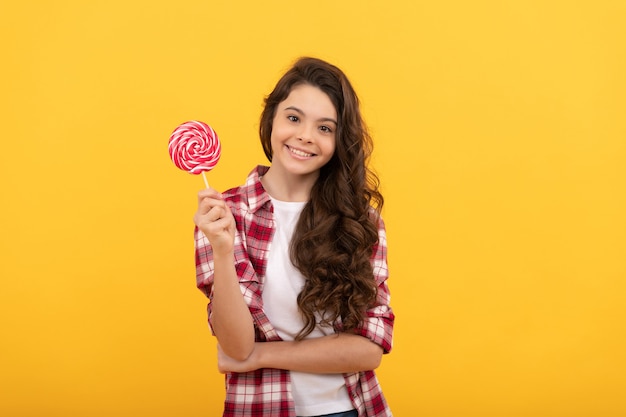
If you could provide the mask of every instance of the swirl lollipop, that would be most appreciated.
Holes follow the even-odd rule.
[[[195,175],[202,173],[205,184],[208,189],[208,183],[204,172],[212,170],[219,161],[221,154],[221,145],[217,135],[213,129],[205,123],[198,121],[189,121],[182,124],[174,130],[170,137],[168,147],[169,155],[176,167]]]

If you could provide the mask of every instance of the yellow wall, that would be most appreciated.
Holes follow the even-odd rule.
[[[168,134],[184,120],[201,119],[213,124],[223,141],[223,158],[208,179],[218,189],[240,184],[253,166],[264,161],[256,134],[263,97],[296,56],[308,54],[331,60],[347,72],[361,96],[376,143],[375,166],[383,181],[390,248],[391,286],[397,321],[394,353],[386,357],[378,374],[396,416],[453,417],[495,417],[626,416],[626,283],[626,3],[622,1],[337,1],[296,2],[62,0],[5,2],[0,7],[1,76],[0,227],[0,416],[216,416],[222,407],[223,380],[216,370],[214,341],[206,327],[205,298],[195,288],[192,233],[195,194],[204,182],[174,168],[166,153]]]

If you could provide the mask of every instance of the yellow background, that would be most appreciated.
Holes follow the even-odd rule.
[[[206,326],[205,298],[195,287],[192,232],[196,193],[204,182],[175,168],[167,155],[167,138],[176,125],[192,118],[209,122],[223,141],[223,159],[207,178],[219,190],[240,184],[253,166],[264,161],[256,132],[263,98],[296,56],[315,55],[344,68],[360,95],[376,143],[374,166],[382,178],[389,239],[392,299],[397,316],[395,347],[378,372],[396,416],[453,417],[495,417],[626,416],[626,166],[626,1],[344,1],[286,2],[99,0],[24,1],[0,4],[1,75],[0,338],[0,416],[218,416],[223,398],[223,378],[216,370],[215,343]]]

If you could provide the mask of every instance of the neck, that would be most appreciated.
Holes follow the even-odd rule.
[[[261,179],[263,186],[270,196],[280,201],[293,202],[308,202],[311,190],[317,179],[318,175],[300,176],[281,172],[271,166],[270,168]]]

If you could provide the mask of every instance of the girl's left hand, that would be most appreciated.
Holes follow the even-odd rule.
[[[255,343],[255,347],[250,355],[246,360],[240,361],[233,359],[225,354],[219,344],[217,345],[218,357],[218,369],[220,373],[235,372],[240,373],[247,372],[259,369],[259,365],[255,362],[257,357],[256,353],[259,348],[259,343]]]

